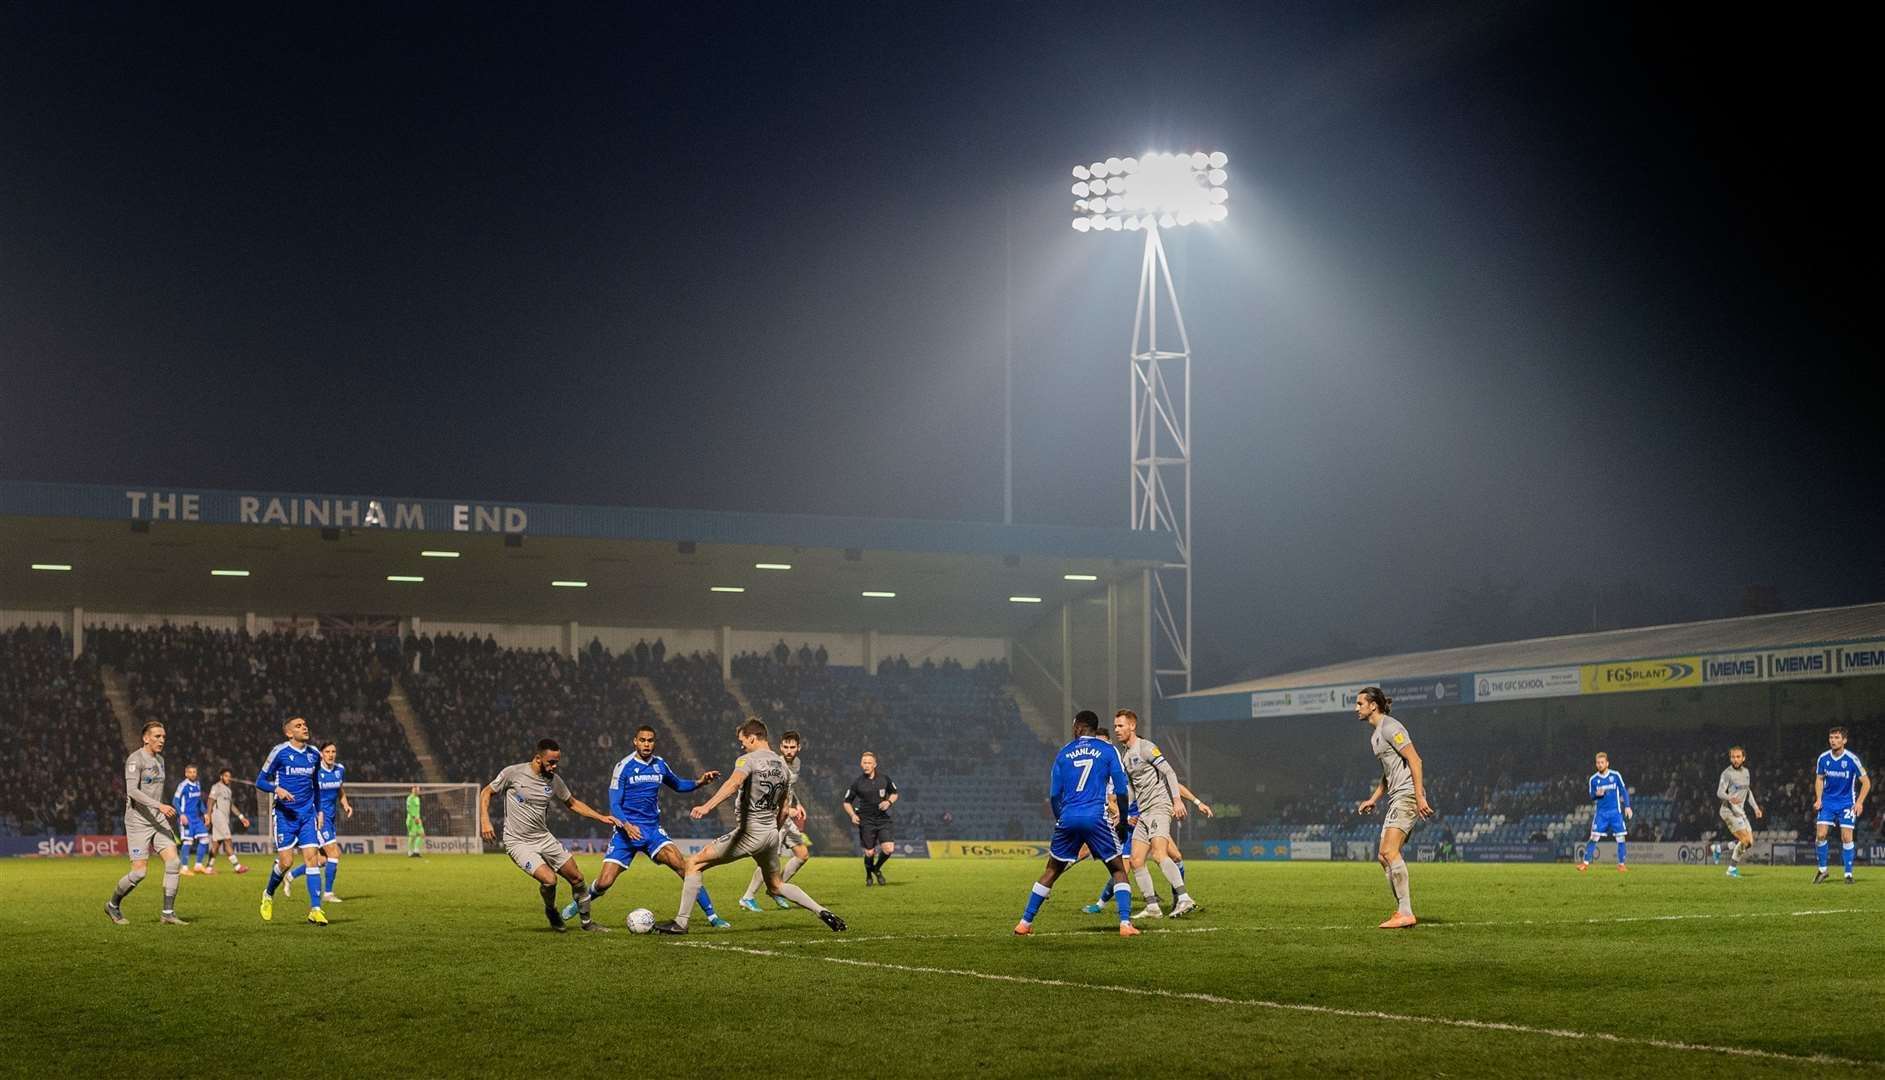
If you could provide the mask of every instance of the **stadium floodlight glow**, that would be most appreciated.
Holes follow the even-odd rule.
[[[210,572],[211,576],[222,577],[250,577],[250,571],[243,569],[212,569]]]
[[[737,586],[710,586],[710,592],[737,594],[745,592],[745,588]]]
[[[386,575],[386,581],[396,583],[422,583],[426,580],[423,576],[415,575],[395,575]]]
[[[1100,212],[1128,213],[1122,227],[1132,230],[1155,227],[1168,228],[1226,220],[1227,212],[1212,209],[1223,205],[1227,197],[1227,155],[1221,151],[1206,153],[1201,151],[1188,154],[1150,152],[1138,158],[1113,158],[1074,168],[1074,175],[1082,181],[1072,186],[1076,208],[1089,223],[1082,229],[1077,218],[1073,227],[1079,231],[1116,231],[1121,227],[1100,216]]]
[[[762,562],[754,564],[754,568],[759,570],[774,571],[788,571],[794,568],[791,564]]]
[[[1192,690],[1191,442],[1189,432],[1192,393],[1189,341],[1161,234],[1168,229],[1221,222],[1228,219],[1228,155],[1221,151],[1150,151],[1137,157],[1111,157],[1072,169],[1077,180],[1072,228],[1081,233],[1144,232],[1142,259],[1130,351],[1129,523],[1133,530],[1163,533],[1172,540],[1172,554],[1148,574],[1150,638],[1147,651],[1149,690],[1160,699]],[[1064,574],[1065,581],[1094,581],[1096,575]],[[1038,598],[1010,597],[1014,603],[1040,602]]]
[[[422,550],[420,553],[422,557],[433,558],[457,558],[461,557],[461,553],[457,551],[445,550]]]
[[[565,588],[584,588],[588,587],[588,582],[581,580],[553,580],[549,583],[554,587]]]
[[[35,571],[63,572],[70,571],[74,568],[71,564],[53,563],[33,563],[30,568]]]
[[[898,594],[893,591],[866,590],[860,593],[861,596],[867,598],[895,598]]]
[[[1023,604],[1038,604],[1043,602],[1043,598],[1036,596],[1015,595],[1008,598],[1009,602]]]

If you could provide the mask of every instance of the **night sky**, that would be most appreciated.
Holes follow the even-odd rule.
[[[1786,609],[1885,599],[1878,370],[1876,175],[1865,165],[1878,129],[1872,34],[1805,7],[1737,16],[1588,5],[1010,5],[530,6],[10,5],[0,12],[0,478],[962,519],[1000,519],[1004,313],[1014,327],[1017,520],[1095,526],[1125,524],[1127,355],[1138,238],[1070,230],[1070,165],[1154,149],[1222,149],[1230,155],[1231,221],[1173,235],[1171,249],[1195,353],[1199,686],[1291,662],[1635,621],[1740,614],[1746,585],[1767,585]]]

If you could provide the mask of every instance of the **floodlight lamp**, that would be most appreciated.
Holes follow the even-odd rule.
[[[1126,218],[1123,226],[1126,231],[1137,231],[1140,227],[1140,219],[1135,216]]]
[[[1121,159],[1117,157],[1110,157],[1104,162],[1109,174],[1116,174],[1123,171],[1123,164]]]
[[[1080,198],[1085,198],[1089,193],[1089,187],[1087,183],[1083,182],[1077,182],[1071,186],[1071,194]]]
[[[1213,204],[1223,204],[1228,198],[1228,192],[1226,188],[1218,187],[1211,190],[1208,196]]]
[[[1104,180],[1095,180],[1089,186],[1090,193],[1096,195],[1105,195],[1110,190],[1108,182]]]
[[[1123,198],[1118,195],[1111,195],[1106,200],[1106,206],[1109,211],[1117,212],[1123,208]]]
[[[1209,220],[1216,222],[1220,222],[1226,220],[1228,216],[1228,208],[1221,204],[1212,207],[1209,212]]]
[[[1107,219],[1107,226],[1110,231],[1120,231],[1122,227],[1122,218],[1118,216],[1112,216]]]
[[[1209,165],[1214,169],[1222,170],[1227,164],[1228,159],[1226,154],[1220,151],[1210,153],[1208,160]]]
[[[1121,168],[1123,173],[1130,174],[1135,173],[1139,167],[1139,163],[1138,159],[1131,157],[1121,159]]]
[[[1212,186],[1221,186],[1227,182],[1227,172],[1220,168],[1211,170],[1205,175]]]
[[[1076,218],[1071,223],[1074,230],[1078,232],[1084,233],[1090,230],[1091,226],[1089,221],[1085,218]]]
[[[1190,163],[1193,168],[1201,171],[1210,167],[1209,155],[1201,151],[1190,154]]]
[[[1095,162],[1088,166],[1089,170],[1094,176],[1103,177],[1107,175],[1107,171],[1104,162]]]
[[[1079,180],[1086,180],[1090,178],[1091,174],[1089,169],[1083,165],[1075,165],[1072,170],[1072,175]]]

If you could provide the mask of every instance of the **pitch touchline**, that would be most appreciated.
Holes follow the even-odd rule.
[[[1614,924],[1659,921],[1680,921],[1819,916],[1873,912],[1879,909],[1813,909],[1786,911],[1648,915],[1602,918],[1421,923],[1420,928],[1432,929]],[[769,942],[772,946],[845,945],[887,941],[956,940],[1012,936],[1006,931],[968,933],[904,934],[827,936]],[[1143,934],[1268,933],[1354,931],[1368,929],[1361,924],[1352,923],[1288,926],[1203,926],[1147,928]],[[1035,932],[1034,937],[1093,936],[1095,929]]]
[[[1821,1054],[1800,1055],[1742,1047],[1724,1046],[1569,1029],[1545,1028],[1514,1023],[1404,1014],[1258,999],[1240,999],[1205,993],[1102,984],[959,969],[900,964],[833,956],[818,956],[703,941],[682,941],[682,946],[714,951],[918,974],[942,975],[1024,985],[1121,994],[1220,1005],[1402,1023],[1429,1024],[1473,1030],[1523,1034],[1670,1050],[1711,1053],[1748,1058],[1876,1069],[1880,1063]]]

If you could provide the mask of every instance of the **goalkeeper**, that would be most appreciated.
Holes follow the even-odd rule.
[[[425,839],[425,833],[421,815],[419,786],[415,784],[411,788],[406,800],[406,825],[408,836],[409,857],[421,857]]]

